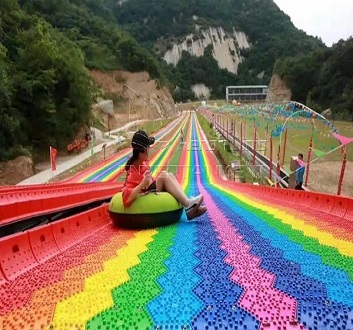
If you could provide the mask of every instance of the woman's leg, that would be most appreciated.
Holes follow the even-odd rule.
[[[160,175],[162,175],[168,178],[168,179],[173,181],[174,183],[175,189],[179,190],[180,194],[184,195],[186,196],[180,184],[172,173],[169,173],[165,171],[164,171],[160,173],[162,174]],[[188,199],[190,200],[189,197]]]
[[[186,196],[179,183],[173,175],[164,171],[161,172],[156,181],[156,185],[157,191],[167,191],[172,195],[185,207],[188,218],[193,218],[201,204],[203,200],[203,196],[201,195],[195,197],[191,199]]]
[[[190,202],[190,201],[182,190],[180,185],[174,177],[174,176],[164,171],[162,172],[161,172],[156,181],[156,185],[157,191],[164,191],[168,192],[176,198],[184,207],[188,207]]]

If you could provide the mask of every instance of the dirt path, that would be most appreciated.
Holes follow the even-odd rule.
[[[337,194],[338,185],[342,166],[342,162],[316,162],[311,165],[309,175],[309,184],[308,189],[333,194]],[[342,195],[349,196],[353,196],[353,162],[347,162],[343,183],[342,190]]]

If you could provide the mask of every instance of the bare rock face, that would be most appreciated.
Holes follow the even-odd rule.
[[[197,32],[187,35],[185,38],[181,39],[179,43],[173,43],[171,49],[167,50],[163,56],[163,59],[169,64],[176,66],[182,56],[182,51],[187,51],[192,55],[198,57],[203,56],[205,50],[207,46],[212,45],[213,47],[213,58],[217,61],[220,68],[225,69],[237,75],[239,64],[243,62],[244,58],[241,54],[241,50],[251,49],[251,46],[245,33],[234,29],[230,33],[221,27],[210,27],[205,30],[199,28],[201,27],[195,26]]]
[[[276,74],[274,74],[271,79],[271,80],[268,92],[267,99],[268,102],[275,102],[290,101],[292,96],[292,93],[283,80]]]
[[[202,84],[196,84],[191,87],[193,91],[198,99],[207,99],[210,97],[211,91],[206,85]]]
[[[5,163],[0,163],[0,185],[14,185],[26,179],[35,174],[33,162],[31,158],[24,156],[20,156]]]
[[[93,79],[105,94],[114,95],[116,98],[113,105],[113,113],[111,114],[103,111],[102,107],[94,106],[92,112],[94,117],[99,118],[100,123],[104,126],[106,130],[123,126],[131,121],[144,119],[153,120],[160,118],[175,117],[176,110],[173,98],[168,89],[159,85],[158,81],[152,79],[147,72],[137,72],[133,73],[125,71],[116,71],[104,72],[96,70],[91,70],[90,73]],[[109,105],[109,112],[112,108],[111,104]]]
[[[329,108],[325,110],[321,113],[324,117],[328,118],[332,118],[332,114],[333,114],[331,109]]]

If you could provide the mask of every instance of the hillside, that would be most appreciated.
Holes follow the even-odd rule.
[[[91,117],[91,106],[97,97],[105,96],[103,91],[92,80],[87,69],[112,70],[126,70],[132,72],[146,71],[151,79],[155,79],[158,89],[167,83],[162,68],[156,58],[144,48],[139,45],[130,35],[119,28],[110,12],[105,10],[103,3],[96,2],[93,8],[93,1],[87,3],[79,1],[59,0],[32,0],[26,1],[2,0],[0,4],[0,115],[0,161],[11,159],[19,155],[33,155],[47,151],[49,144],[60,149],[65,147],[82,127],[88,124]]]
[[[316,57],[329,58],[334,51],[325,47],[320,40],[308,36],[294,27],[288,16],[281,12],[272,0],[191,0],[153,0],[148,2],[140,0],[17,0],[1,0],[0,5],[0,139],[0,161],[11,159],[19,155],[39,154],[46,151],[50,144],[62,150],[83,127],[90,125],[92,117],[91,107],[98,99],[105,98],[115,99],[117,111],[125,111],[131,102],[145,112],[138,91],[134,96],[121,88],[127,80],[115,72],[130,72],[144,75],[143,84],[153,85],[152,92],[141,92],[148,105],[152,118],[169,115],[173,112],[174,100],[181,101],[197,97],[224,98],[225,86],[236,84],[269,84],[274,64],[278,60],[277,70],[293,91],[294,99],[320,103],[320,107],[332,106],[330,101],[350,104],[350,98],[340,92],[341,83],[331,91],[329,102],[321,92],[323,83],[330,78],[337,68],[332,66],[321,74],[317,71],[303,83],[299,78],[288,79],[292,60],[286,60],[287,56],[297,59],[309,59],[314,53],[313,67],[317,68]],[[96,72],[106,79],[115,79],[119,86],[118,90],[112,91],[104,87],[106,81],[98,81],[92,72]],[[311,91],[309,100],[304,88],[308,83]],[[313,88],[316,83],[320,85],[320,89]]]
[[[169,76],[178,88],[174,91],[174,95],[177,100],[195,97],[193,90],[209,91],[211,98],[223,98],[226,84],[268,84],[270,79],[275,61],[279,58],[304,54],[318,48],[326,48],[320,40],[308,36],[294,27],[289,17],[282,12],[272,0],[249,0],[245,1],[237,0],[195,0],[191,1],[181,0],[171,0],[167,1],[154,0],[150,1],[138,0],[120,1],[104,0],[105,4],[112,10],[117,21],[120,25],[132,34],[135,38],[168,64]]]
[[[317,50],[308,54],[297,57],[292,57],[277,61],[274,69],[274,73],[280,76],[291,90],[293,99],[306,104],[310,107],[318,111],[322,111],[326,109],[331,108],[335,119],[342,120],[353,120],[353,37],[345,41],[342,40],[330,48]]]
[[[113,115],[109,117],[109,125],[111,128],[123,126],[130,121],[143,119],[152,120],[169,117],[174,117],[176,109],[172,98],[169,91],[166,87],[159,87],[155,80],[151,79],[147,72],[141,72],[135,73],[124,71],[115,71],[104,72],[97,70],[91,70],[90,74],[92,78],[106,96],[114,101],[114,107],[115,111]],[[102,112],[100,108],[95,108],[93,114],[95,121],[94,125],[106,131],[108,130],[108,116]]]

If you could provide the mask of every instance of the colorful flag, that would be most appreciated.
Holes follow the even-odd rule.
[[[56,163],[57,149],[54,148],[50,146],[50,153],[51,167],[52,171],[55,171],[56,169]]]
[[[323,151],[316,149],[312,148],[313,153],[319,158],[324,156],[325,155],[327,154]]]
[[[297,160],[299,165],[300,165],[301,168],[306,167],[307,164],[303,161],[300,159]]]
[[[333,133],[333,136],[338,140],[339,140],[342,145],[343,146],[344,146],[352,142],[353,140],[353,138],[346,137],[338,134],[337,133]]]

